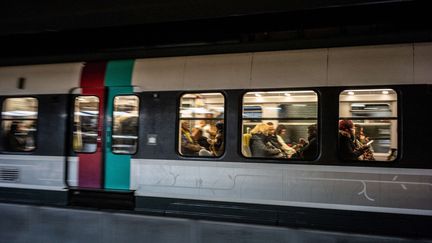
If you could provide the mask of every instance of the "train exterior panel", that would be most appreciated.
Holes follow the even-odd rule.
[[[156,199],[184,200],[284,207],[297,207],[355,212],[432,216],[432,168],[427,151],[432,131],[421,104],[427,108],[431,101],[432,72],[430,66],[432,59],[432,44],[428,43],[405,44],[232,54],[111,61],[95,63],[74,63],[0,68],[0,108],[4,111],[4,100],[13,97],[35,97],[38,101],[36,149],[30,152],[7,152],[4,141],[0,142],[1,200],[14,200],[9,191],[14,188],[42,191],[65,191],[69,189],[132,190],[137,199],[136,210],[151,210],[145,200]],[[250,158],[242,154],[242,101],[246,92],[259,91],[275,92],[279,90],[314,91],[317,97],[317,121],[320,149],[317,157],[310,161]],[[385,89],[394,90],[398,103],[389,108],[398,112],[392,132],[397,133],[390,146],[399,146],[396,161],[355,163],[343,161],[337,154],[339,95],[347,89]],[[219,119],[225,122],[225,151],[220,157],[206,158],[182,156],[179,150],[179,107],[181,96],[190,93],[204,93],[219,92],[224,99],[224,117]],[[85,131],[76,131],[75,114],[98,117],[97,129],[91,132],[95,142],[94,151],[84,153],[75,151],[72,147],[78,144],[73,136]],[[114,135],[116,115],[137,118],[137,135]],[[74,102],[80,97],[97,97],[99,102],[93,111],[77,111]],[[136,115],[115,108],[116,97],[126,97],[129,101],[122,103],[122,109],[129,109],[133,100],[138,99]],[[122,140],[137,139],[137,150],[127,143],[118,145],[120,153],[113,151],[114,136]],[[25,78],[24,85],[19,85],[20,79]],[[131,149],[127,153],[120,149]]]

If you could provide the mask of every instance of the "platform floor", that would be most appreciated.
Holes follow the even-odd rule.
[[[385,243],[426,242],[432,242],[432,240],[422,239],[409,239],[384,236],[353,234],[295,228],[276,227],[244,224],[218,222],[164,217],[158,217],[115,212],[86,210],[0,203],[0,243],[7,243],[73,243],[81,242],[98,243],[140,242],[159,243],[258,243],[317,242],[321,243],[332,242],[381,242]]]

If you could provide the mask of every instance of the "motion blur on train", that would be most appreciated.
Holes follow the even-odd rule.
[[[133,196],[121,199],[132,211],[187,217],[244,219],[271,224],[336,226],[340,228],[363,224],[370,227],[391,227],[392,219],[397,216],[415,231],[427,227],[419,222],[429,222],[432,215],[432,166],[429,152],[432,134],[428,112],[432,103],[432,43],[409,43],[403,44],[193,56],[186,56],[20,66],[0,67],[0,200],[8,202],[20,202],[53,205],[79,205],[80,197],[101,197],[115,201],[122,192]]]

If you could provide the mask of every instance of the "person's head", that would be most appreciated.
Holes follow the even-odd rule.
[[[201,137],[202,137],[203,132],[201,128],[196,127],[192,129],[192,134],[191,134],[194,139],[197,140]]]
[[[364,130],[362,126],[358,125],[356,125],[355,128],[355,132],[357,136],[363,135],[364,134]]]
[[[261,134],[268,135],[269,127],[267,124],[261,123],[259,124],[258,124],[252,129],[250,133],[253,134]]]
[[[202,120],[198,121],[198,122],[197,126],[200,127],[204,127],[206,125],[206,121],[205,120]]]
[[[267,122],[268,128],[268,134],[270,135],[274,135],[275,133],[275,128],[273,123],[271,122]]]
[[[313,125],[308,126],[308,133],[309,139],[317,136],[317,125],[315,124],[311,124]]]
[[[276,134],[282,136],[286,135],[287,131],[285,126],[283,125],[278,125],[276,130]]]
[[[205,113],[205,118],[214,118],[214,117],[213,113]]]
[[[189,122],[190,121],[183,121],[181,124],[181,128],[185,130],[189,130],[190,125]]]
[[[304,145],[308,142],[305,141],[307,140],[303,138],[299,138],[299,140],[298,144],[303,145]]]
[[[217,129],[217,131],[219,131],[220,132],[224,130],[224,123],[223,122],[219,122],[215,125]]]
[[[354,125],[352,121],[350,120],[340,120],[339,123],[339,130],[350,132],[354,127]]]

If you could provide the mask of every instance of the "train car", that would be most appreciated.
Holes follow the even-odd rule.
[[[0,144],[0,197],[2,201],[129,209],[139,213],[307,227],[417,235],[430,235],[428,227],[432,218],[432,167],[428,153],[432,131],[427,113],[432,100],[431,43],[409,43],[405,44],[193,56],[5,67],[0,68],[1,139]]]

